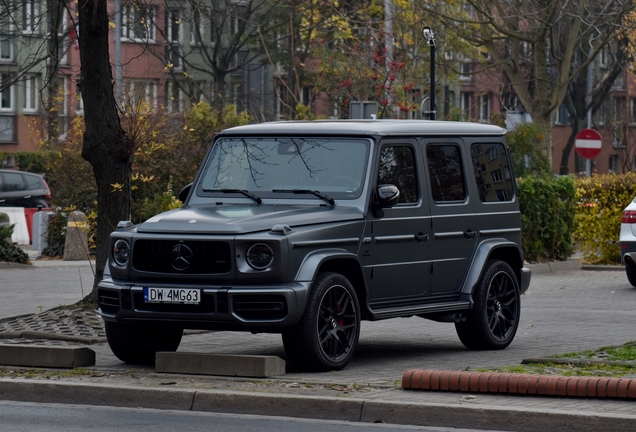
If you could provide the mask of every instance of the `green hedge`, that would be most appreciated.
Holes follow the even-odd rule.
[[[548,260],[565,260],[573,254],[574,248],[572,240],[572,235],[575,225],[575,183],[572,177],[531,176],[517,180],[522,221],[523,250],[526,260],[534,262]]]

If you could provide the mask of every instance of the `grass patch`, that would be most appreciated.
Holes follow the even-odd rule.
[[[65,370],[46,370],[29,368],[25,369],[5,367],[0,367],[0,377],[7,378],[28,378],[26,379],[39,378],[45,379],[58,378],[85,377],[100,377],[104,375],[101,373],[81,368],[77,368]]]
[[[506,366],[493,369],[480,369],[479,372],[490,372],[536,374],[549,375],[578,376],[619,377],[631,376],[636,377],[636,342],[629,342],[621,346],[607,346],[594,350],[590,350],[553,355],[554,360],[583,360],[604,361],[609,363],[587,365],[574,363],[564,364],[549,362]],[[632,364],[624,365],[610,364],[610,362],[635,362]]]

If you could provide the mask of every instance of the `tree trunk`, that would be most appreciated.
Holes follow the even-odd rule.
[[[47,50],[48,54],[46,74],[47,98],[46,107],[47,141],[48,145],[57,144],[60,132],[59,127],[59,112],[61,107],[60,98],[60,90],[58,77],[60,44],[58,33],[62,15],[66,10],[62,8],[63,3],[59,0],[47,0],[47,9],[48,27],[49,33],[47,43]]]
[[[96,301],[96,286],[102,278],[108,255],[108,236],[120,220],[130,220],[131,206],[131,160],[133,152],[130,143],[121,126],[113,91],[113,81],[109,56],[109,23],[106,0],[79,0],[79,39],[81,70],[81,89],[85,110],[85,130],[83,138],[82,157],[90,163],[93,169],[98,190],[97,223],[97,248],[96,271],[93,289],[87,300]]]

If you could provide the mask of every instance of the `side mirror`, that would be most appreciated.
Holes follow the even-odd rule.
[[[390,208],[394,206],[399,202],[400,194],[399,189],[395,185],[389,184],[384,184],[377,187],[377,195],[379,203],[382,208]]]
[[[178,199],[183,203],[184,203],[188,196],[192,187],[193,183],[191,183],[187,185],[179,192],[178,197]]]

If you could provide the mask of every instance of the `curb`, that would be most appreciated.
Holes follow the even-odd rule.
[[[636,379],[618,378],[584,377],[572,377],[552,375],[537,375],[510,373],[473,372],[416,369],[405,372],[402,379],[402,385],[403,389],[422,390],[448,391],[539,395],[556,396],[636,399]]]
[[[540,274],[545,274],[560,271],[570,271],[579,270],[583,267],[581,261],[577,260],[569,260],[567,261],[558,261],[536,264],[527,264],[526,266],[531,270],[533,275]]]
[[[405,401],[367,400],[359,398],[324,397],[215,390],[171,389],[146,388],[138,386],[117,386],[98,384],[51,382],[36,380],[21,380],[2,378],[0,382],[0,400],[9,400],[42,403],[56,403],[161,409],[322,419],[370,423],[377,422],[421,426],[510,430],[511,424],[518,432],[535,432],[549,430],[575,430],[582,432],[603,430],[622,431],[633,431],[636,415],[628,413],[618,415],[577,411],[566,412],[561,410],[504,407],[500,406],[474,406]]]
[[[12,262],[0,261],[0,270],[7,269],[33,269],[34,267],[33,265],[29,264],[24,264],[16,263]]]

